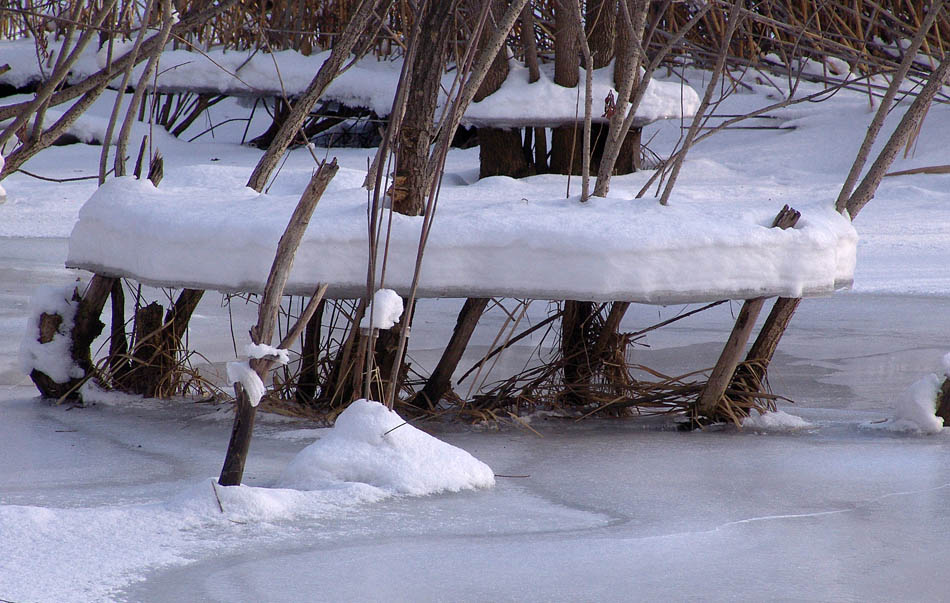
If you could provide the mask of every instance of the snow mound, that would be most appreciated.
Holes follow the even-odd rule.
[[[936,403],[943,379],[935,373],[931,373],[914,382],[905,392],[899,400],[895,408],[894,417],[888,422],[881,424],[883,428],[893,431],[906,432],[917,432],[927,434],[937,434],[943,429],[943,418],[936,416]]]
[[[303,450],[292,460],[278,481],[280,487],[308,490],[323,489],[336,482],[362,482],[397,494],[424,495],[448,491],[455,492],[465,489],[485,488],[494,486],[494,475],[490,468],[467,452],[439,440],[406,423],[398,414],[379,403],[363,399],[353,402],[337,419],[334,426],[326,435]]]
[[[780,410],[770,412],[750,415],[742,421],[742,428],[758,432],[789,432],[812,428],[814,425],[797,416],[785,412]]]

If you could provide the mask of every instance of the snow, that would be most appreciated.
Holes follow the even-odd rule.
[[[896,405],[893,419],[883,424],[871,426],[878,426],[895,431],[908,431],[926,434],[936,434],[941,432],[944,426],[944,419],[936,415],[937,399],[942,383],[946,376],[939,376],[933,372],[915,381],[900,398]]]
[[[516,61],[510,61],[508,75],[499,90],[469,108],[461,122],[466,125],[499,127],[519,125],[552,126],[584,120],[584,84],[574,89],[556,85],[549,69],[542,70],[539,81],[530,84],[528,69]],[[666,82],[652,79],[637,109],[635,123],[637,127],[661,119],[691,117],[699,107],[700,98],[694,89],[680,82]],[[606,124],[605,109],[598,104],[610,94],[617,98],[617,92],[613,85],[613,61],[610,65],[593,71],[592,86],[593,109],[592,122]],[[585,82],[587,76],[581,71],[578,81]]]
[[[742,428],[757,432],[789,432],[812,428],[814,425],[797,416],[788,413],[782,410],[776,410],[771,412],[761,413],[754,413],[742,420]]]
[[[372,317],[372,329],[390,329],[399,321],[403,311],[403,302],[399,294],[390,289],[379,289],[374,294],[373,298],[362,319],[360,325],[360,329],[370,329],[370,317]]]
[[[421,496],[429,494],[492,487],[495,482],[492,470],[467,452],[441,441],[409,424],[395,412],[375,401],[357,400],[339,415],[330,432],[300,452],[288,466],[278,481],[279,485],[299,489],[311,489],[325,487],[327,483],[342,481],[366,483],[393,493]]]
[[[245,352],[248,357],[257,359],[266,358],[271,358],[280,364],[288,364],[290,361],[290,353],[285,349],[281,349],[265,344],[256,344],[252,343],[245,346]]]
[[[71,332],[78,304],[72,297],[77,285],[73,284],[65,286],[43,286],[38,288],[32,297],[29,317],[20,346],[20,367],[24,374],[30,374],[34,369],[44,373],[57,383],[65,383],[74,378],[81,378],[84,374],[83,370],[72,361],[70,350],[72,343]],[[40,322],[42,314],[58,315],[62,318],[51,340],[45,343],[40,342]]]
[[[230,383],[240,383],[247,395],[249,403],[252,407],[256,407],[266,392],[266,387],[257,372],[249,366],[248,362],[228,362],[226,366],[227,378]]]
[[[161,54],[156,86],[161,91],[187,91],[241,96],[298,97],[302,95],[321,66],[330,56],[329,50],[306,56],[292,50],[277,51],[273,53],[212,49],[204,51],[166,50]],[[555,85],[549,72],[554,66],[547,66],[541,80],[533,84],[527,84],[527,68],[513,60],[511,71],[497,99],[493,96],[472,107],[465,120],[472,126],[489,119],[502,119],[515,108],[520,108],[519,116],[526,116],[542,123],[557,123],[576,120],[578,88],[566,88]],[[321,100],[339,102],[347,106],[367,108],[380,116],[387,116],[391,110],[402,67],[402,60],[378,59],[369,55],[357,61],[331,83]],[[652,80],[637,113],[639,124],[672,117],[691,116],[700,103],[693,88],[676,83]],[[0,76],[0,82],[19,87],[41,79],[44,71],[38,60],[32,39],[0,41],[0,54],[13,68]],[[98,50],[92,44],[84,50],[69,76],[68,82],[78,81],[105,67],[108,47]],[[594,98],[603,99],[612,88],[612,65],[595,71]],[[113,60],[132,49],[133,43],[129,41],[113,45]],[[451,89],[455,73],[443,75],[441,106],[446,102],[445,92]],[[132,81],[137,83],[144,68],[144,63],[133,69]],[[62,41],[49,40],[50,49],[57,52]],[[605,121],[600,111],[594,116],[596,121]]]
[[[950,175],[889,177],[855,223],[861,235],[853,291],[802,303],[773,361],[769,385],[797,402],[779,407],[813,425],[790,436],[747,429],[678,433],[666,419],[571,422],[537,416],[530,430],[422,424],[441,440],[471,453],[498,473],[495,487],[406,498],[372,483],[340,482],[316,491],[279,488],[278,481],[307,443],[330,435],[316,424],[259,413],[243,487],[215,488],[208,477],[219,471],[231,428],[229,407],[188,400],[163,401],[100,393],[86,409],[45,403],[18,367],[17,351],[36,286],[70,283],[76,272],[64,270],[68,236],[96,181],[49,184],[18,173],[4,181],[11,195],[0,209],[0,504],[0,598],[19,601],[452,600],[783,600],[940,601],[947,598],[941,576],[950,521],[945,502],[950,488],[950,430],[927,436],[862,428],[891,418],[904,391],[923,375],[945,373],[950,250]],[[826,102],[784,109],[768,122],[795,130],[729,130],[695,146],[683,167],[671,209],[755,198],[761,207],[742,209],[766,223],[782,204],[831,203],[872,116],[866,96],[843,90]],[[261,152],[238,146],[244,123],[227,125],[191,144],[162,138],[168,182],[202,203],[201,186],[188,192],[181,182],[238,190]],[[645,335],[630,353],[632,360],[676,376],[713,364],[734,322],[738,304],[726,304]],[[534,177],[517,193],[505,179],[476,183],[477,151],[452,151],[444,178],[462,199],[505,194],[504,207],[564,196],[567,177]],[[433,368],[455,323],[461,300],[421,300],[409,349],[414,367]],[[190,322],[189,343],[217,366],[234,357],[229,314],[209,293]],[[894,170],[945,163],[950,109],[932,106],[912,156],[898,158]],[[100,148],[75,145],[43,151],[25,169],[52,176],[95,176]],[[274,196],[300,194],[314,167],[306,150],[291,153],[272,190]],[[696,307],[633,305],[620,330],[632,333]],[[507,315],[496,308],[479,325],[462,365],[467,368],[489,350]],[[358,189],[368,152],[337,150],[342,167],[330,189]],[[730,96],[719,110],[736,114],[766,103],[774,90],[756,86],[753,93]],[[614,178],[608,203],[629,203],[651,172]],[[679,123],[649,125],[643,136],[662,155],[680,135]],[[501,363],[519,370],[538,342],[533,338],[513,347]],[[258,307],[231,302],[235,328],[254,324]],[[248,115],[237,103],[224,102],[209,111],[212,122]],[[93,106],[93,117],[107,117],[114,94]],[[540,303],[524,319],[533,324],[547,316]],[[261,131],[269,124],[258,114],[250,130]],[[692,85],[701,90],[702,74],[688,72]],[[483,228],[472,212],[468,229]],[[886,134],[906,103],[894,110]],[[156,300],[165,293],[144,289]]]
[[[766,203],[760,198],[676,198],[665,208],[652,199],[596,198],[582,204],[577,197],[557,198],[550,184],[562,180],[548,175],[518,181],[498,176],[467,185],[444,186],[425,252],[425,262],[418,291],[422,297],[527,297],[544,299],[621,300],[662,304],[730,298],[827,295],[852,283],[857,236],[849,220],[836,213],[830,203],[801,200],[794,205],[804,215],[795,229],[768,228],[782,204]],[[169,169],[160,188],[133,177],[114,178],[98,189],[83,207],[71,236],[67,265],[115,276],[126,276],[152,285],[253,292],[263,291],[278,241],[300,195],[260,194],[241,185],[229,188],[209,171],[179,178]],[[365,288],[368,249],[365,190],[341,185],[325,192],[298,249],[285,291],[303,296],[312,292],[314,282],[329,283],[329,296],[359,295]],[[411,289],[423,219],[396,214],[387,246],[386,286],[405,296]]]

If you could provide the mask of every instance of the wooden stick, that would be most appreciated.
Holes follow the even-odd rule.
[[[335,158],[331,163],[322,163],[306,188],[278,244],[274,260],[268,277],[258,315],[258,323],[250,330],[253,343],[270,345],[277,320],[280,302],[292,267],[294,257],[315,208],[330,181],[339,169]],[[256,411],[240,383],[235,383],[236,404],[234,424],[225,459],[218,483],[223,486],[237,485],[241,483],[252,434]],[[272,366],[272,359],[262,358],[249,360],[250,367],[263,379]],[[298,321],[292,332],[304,326],[307,321]],[[311,304],[315,310],[317,304]]]

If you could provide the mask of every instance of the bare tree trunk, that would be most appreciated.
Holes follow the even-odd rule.
[[[442,75],[445,67],[446,47],[451,32],[450,25],[455,2],[442,2],[426,1],[415,43],[416,50],[413,54],[406,108],[399,130],[396,134],[395,157],[395,179],[392,189],[392,206],[394,211],[411,216],[423,215],[424,200],[429,180],[428,167],[430,146],[435,136],[434,125],[435,114]]]
[[[582,24],[576,19],[570,6],[565,3],[577,0],[555,0],[555,33],[554,37],[555,59],[555,83],[570,88],[577,87],[579,83],[580,47],[579,37],[582,33]],[[582,136],[577,124],[555,127],[552,132],[550,171],[559,174],[580,174],[582,165]]]
[[[464,304],[459,314],[453,334],[438,364],[427,381],[425,386],[417,395],[417,407],[426,404],[432,409],[451,388],[451,378],[461,359],[480,318],[489,302],[489,298],[468,298]]]
[[[765,301],[763,296],[745,301],[729,338],[697,402],[698,413],[708,418],[715,418],[721,400],[733,379],[741,356],[756,321]],[[800,213],[786,205],[777,215],[772,224],[773,228],[785,229],[795,227],[800,217]]]
[[[520,129],[505,129],[486,127],[479,127],[478,132],[480,169],[479,178],[502,175],[518,178],[528,175],[528,163],[524,153]],[[494,58],[486,75],[473,100],[479,102],[498,90],[504,82],[509,72],[507,50],[504,46]],[[492,0],[491,24],[495,22],[504,11],[504,2],[500,0]],[[486,28],[480,39],[480,47],[488,43],[493,28]]]

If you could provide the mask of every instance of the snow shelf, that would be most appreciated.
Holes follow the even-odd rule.
[[[779,208],[757,201],[682,201],[663,208],[653,199],[594,198],[583,204],[576,198],[557,198],[550,175],[518,181],[502,177],[444,186],[426,249],[418,294],[423,297],[523,297],[539,299],[616,300],[661,304],[772,296],[808,296],[829,294],[852,283],[857,235],[849,221],[834,211],[830,203],[798,205],[803,215],[795,229],[768,228]],[[158,189],[145,180],[123,177],[107,182],[84,204],[70,239],[67,266],[110,276],[130,277],[147,284],[235,292],[261,292],[273,260],[276,245],[297,202],[297,195],[262,195],[243,187],[185,186],[166,181]],[[360,296],[365,293],[368,261],[366,192],[341,173],[320,201],[297,255],[285,293],[309,296],[317,283],[328,282],[330,297]],[[394,214],[384,286],[406,295],[411,284],[423,218]]]
[[[169,50],[162,53],[156,85],[161,92],[189,92],[254,97],[300,97],[330,53],[326,51],[307,56],[291,50],[268,53],[217,49],[201,53],[182,50]],[[553,83],[553,64],[542,65],[541,79],[529,85],[527,68],[512,59],[508,77],[499,91],[469,109],[463,121],[466,125],[503,127],[526,126],[550,126],[583,120],[585,74],[580,71],[578,88],[562,87]],[[351,107],[364,107],[383,117],[390,113],[403,61],[365,57],[335,78],[321,98]],[[652,80],[637,111],[634,126],[638,127],[660,119],[692,116],[700,103],[697,93],[684,83]],[[19,88],[45,79],[50,69],[39,63],[33,40],[0,41],[0,57],[12,67],[0,76],[0,82]],[[107,53],[91,44],[79,58],[69,77],[70,82],[78,81],[105,67]],[[603,100],[612,89],[613,64],[595,71],[593,80],[594,122],[605,122]],[[451,90],[455,72],[443,76],[443,91]],[[118,44],[113,51],[117,56],[131,49],[132,42]],[[132,81],[138,81],[143,64],[134,69]],[[57,51],[62,41],[49,40],[50,48]],[[443,92],[440,105],[446,101]]]

